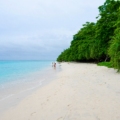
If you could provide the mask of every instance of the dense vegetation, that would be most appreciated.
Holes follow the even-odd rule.
[[[99,14],[97,18],[96,17],[97,21],[96,23],[90,22],[86,22],[83,26],[78,32],[78,33],[73,36],[73,39],[69,48],[65,50],[58,56],[57,61],[86,61],[91,62],[89,61],[96,62],[110,61],[111,65],[119,71],[120,71],[120,0],[106,0],[104,4],[103,5],[98,7],[99,10]]]

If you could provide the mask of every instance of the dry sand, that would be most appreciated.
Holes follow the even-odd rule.
[[[120,74],[116,73],[116,71],[115,70],[104,67],[98,67],[97,65],[93,64],[89,64],[79,63],[81,64],[73,63],[62,63],[61,66],[62,70],[57,76],[56,80],[53,81],[47,85],[41,88],[34,93],[23,100],[17,105],[13,107],[8,110],[1,116],[0,115],[0,120],[120,120]]]

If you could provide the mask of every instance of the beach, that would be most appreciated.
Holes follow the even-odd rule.
[[[15,105],[10,107],[6,110],[0,115],[0,120],[120,120],[120,74],[117,73],[115,69],[110,68],[97,66],[96,64],[90,63],[60,63],[62,64],[57,64],[56,69],[56,71],[58,66],[60,66],[62,70],[58,72],[56,76],[52,81],[28,95],[27,97],[23,98],[20,102]]]

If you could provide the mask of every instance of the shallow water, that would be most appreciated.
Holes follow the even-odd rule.
[[[49,61],[1,61],[0,64],[0,101],[0,113],[9,108],[15,105],[24,98],[28,95],[30,94],[39,88],[43,86],[48,83],[55,78],[56,72],[57,74],[59,70],[60,72],[60,67],[58,64],[56,69],[53,68],[51,63],[53,62]]]
[[[0,84],[3,83],[10,82],[14,80],[16,81],[16,80],[20,78],[24,78],[24,76],[28,73],[30,73],[35,72],[39,70],[39,71],[47,67],[51,64],[52,61],[0,61]]]
[[[45,80],[42,78],[45,78],[42,73],[45,69],[50,67],[51,63],[51,61],[0,61],[0,101],[5,99],[6,98],[7,98],[18,92],[20,92],[24,90],[35,88],[37,86],[41,85],[43,80]],[[12,89],[16,89],[16,91],[12,92],[10,92],[14,90]],[[48,72],[47,69],[46,72]],[[37,79],[40,78],[40,80]]]

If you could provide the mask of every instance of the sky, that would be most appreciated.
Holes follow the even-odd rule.
[[[56,59],[61,52],[70,46],[70,43],[73,39],[73,35],[75,34],[79,31],[83,24],[87,22],[87,21],[92,22],[96,22],[96,17],[98,16],[99,12],[98,7],[103,4],[106,0],[0,0],[0,60],[56,60]]]

